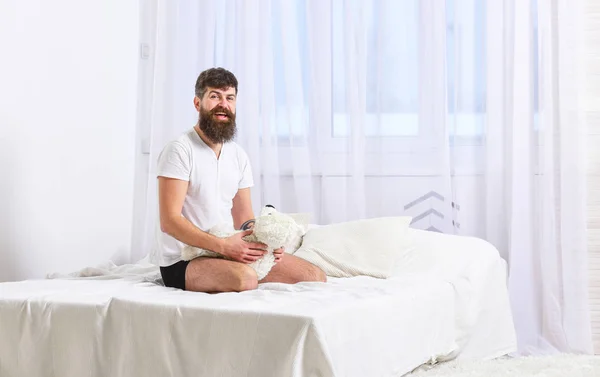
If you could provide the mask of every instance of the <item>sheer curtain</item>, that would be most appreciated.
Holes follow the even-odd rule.
[[[592,352],[586,282],[584,127],[577,101],[581,79],[578,67],[580,0],[383,0],[375,1],[291,0],[170,2],[154,0],[148,21],[153,69],[145,96],[150,146],[146,208],[138,219],[145,224],[140,250],[149,250],[156,228],[156,157],[166,142],[194,125],[197,115],[192,105],[194,81],[201,70],[218,65],[233,71],[239,79],[237,142],[246,149],[252,162],[255,181],[252,197],[256,211],[267,203],[286,211],[310,213],[313,222],[322,224],[376,216],[413,215],[413,227],[446,233],[481,237],[493,243],[510,265],[508,281],[521,353]]]

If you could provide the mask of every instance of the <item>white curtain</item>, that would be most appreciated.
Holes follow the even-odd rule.
[[[237,142],[246,149],[252,162],[256,186],[252,191],[255,210],[270,203],[284,211],[311,213],[313,222],[322,224],[368,217],[408,214],[414,217],[413,227],[488,239],[509,263],[509,285],[521,353],[591,352],[590,320],[587,302],[584,171],[584,122],[579,115],[578,96],[582,79],[578,75],[580,0],[361,0],[283,0],[175,1],[157,0],[148,3],[152,70],[144,97],[150,144],[146,211],[138,219],[145,224],[140,250],[150,249],[156,225],[156,157],[166,142],[194,125],[198,116],[192,105],[195,78],[204,69],[218,65],[232,71],[239,79]]]

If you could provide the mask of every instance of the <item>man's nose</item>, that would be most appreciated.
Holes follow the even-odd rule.
[[[219,105],[225,108],[229,109],[229,105],[227,99],[225,98],[221,98],[219,102]]]

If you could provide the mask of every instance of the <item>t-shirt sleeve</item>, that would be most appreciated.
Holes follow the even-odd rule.
[[[157,171],[157,176],[172,178],[188,181],[190,180],[191,166],[191,160],[190,151],[180,142],[176,141],[172,141],[165,146],[158,158]]]
[[[254,186],[252,171],[250,162],[248,157],[246,153],[240,148],[240,154],[239,152],[240,160],[241,178],[239,182],[238,189],[248,188]]]

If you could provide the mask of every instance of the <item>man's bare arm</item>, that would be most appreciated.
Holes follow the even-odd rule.
[[[240,229],[241,225],[247,221],[255,218],[252,207],[251,199],[251,195],[250,188],[242,188],[244,189],[239,189],[233,200],[233,203],[231,212],[235,228]]]
[[[209,234],[194,226],[191,222],[181,215],[183,204],[189,183],[186,181],[163,177],[159,177],[158,181],[160,222],[161,230],[187,245],[193,246],[213,251],[231,258],[240,262],[250,263],[262,256],[264,252],[257,249],[264,249],[266,245],[245,242],[242,238],[247,232],[238,233],[230,237],[222,239]]]

